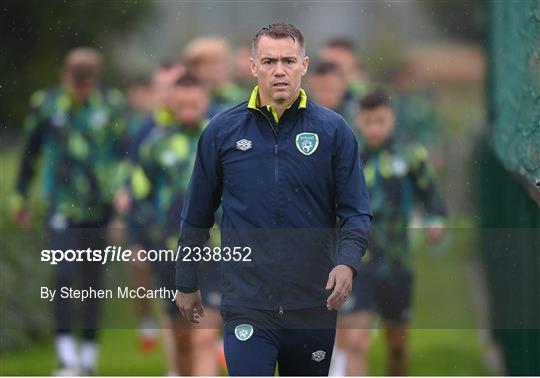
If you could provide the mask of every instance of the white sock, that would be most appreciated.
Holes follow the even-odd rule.
[[[55,339],[56,349],[57,355],[61,364],[67,368],[71,368],[75,369],[79,367],[79,359],[77,353],[77,344],[75,338],[70,334],[58,334]]]
[[[347,357],[346,353],[342,348],[334,347],[331,364],[330,367],[329,376],[333,376],[336,377],[340,376],[342,377],[346,375],[346,371]]]
[[[142,318],[139,325],[139,333],[142,338],[147,339],[156,339],[158,336],[159,325],[156,322],[152,317],[147,316]]]
[[[80,354],[81,364],[82,369],[90,371],[95,371],[97,366],[98,348],[96,342],[92,341],[84,341],[81,346],[80,350]]]

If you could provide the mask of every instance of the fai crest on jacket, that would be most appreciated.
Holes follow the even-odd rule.
[[[301,133],[296,136],[296,141],[295,139],[297,149],[303,154],[307,156],[313,154],[316,150],[319,144],[319,138],[317,134],[313,133]]]

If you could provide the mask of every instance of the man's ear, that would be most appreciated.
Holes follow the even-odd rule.
[[[303,59],[302,64],[303,68],[302,72],[302,76],[303,76],[307,73],[309,64],[309,57],[307,56],[306,55]]]
[[[250,67],[252,74],[254,77],[258,77],[257,70],[257,63],[256,63],[254,58],[250,57]]]

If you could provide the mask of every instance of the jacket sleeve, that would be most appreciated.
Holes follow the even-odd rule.
[[[418,145],[411,148],[409,152],[411,165],[411,174],[414,187],[415,199],[422,204],[425,210],[424,219],[429,223],[442,223],[447,213],[445,204],[436,184],[435,176],[428,163],[428,153],[425,147]]]
[[[352,131],[345,121],[341,119],[342,124],[338,131],[337,142],[335,148],[333,167],[334,171],[336,213],[339,222],[338,226],[339,240],[336,265],[344,264],[354,269],[355,274],[359,272],[361,258],[365,252],[368,244],[369,232],[372,217],[369,202],[369,196],[364,177],[362,164],[359,153],[358,144]]]
[[[16,185],[16,191],[15,196],[19,198],[18,202],[22,204],[28,195],[30,184],[35,175],[37,161],[41,153],[45,131],[47,126],[40,119],[39,106],[31,106],[30,110],[25,120],[24,125],[27,137],[24,148],[20,167]]]
[[[197,290],[198,284],[197,273],[198,263],[192,260],[193,254],[189,257],[191,261],[183,261],[188,252],[195,247],[202,248],[209,238],[209,231],[214,223],[215,212],[221,203],[222,189],[222,168],[215,137],[216,122],[214,118],[209,124],[200,137],[193,171],[185,198],[181,215],[178,254],[176,265],[176,288],[182,292],[193,292]]]

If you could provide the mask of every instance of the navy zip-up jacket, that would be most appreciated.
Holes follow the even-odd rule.
[[[177,261],[176,286],[182,292],[193,292],[198,289],[197,262],[192,260],[194,247],[203,248],[214,221],[214,213],[221,203],[223,211],[221,226],[222,244],[221,257],[225,260],[229,251],[241,251],[232,256],[243,261],[221,261],[222,304],[269,310],[297,309],[324,306],[330,293],[325,288],[329,273],[337,264],[346,264],[358,272],[361,258],[367,246],[371,212],[356,139],[351,129],[340,115],[309,100],[302,89],[294,104],[279,118],[272,107],[258,107],[258,87],[254,88],[250,100],[214,117],[200,137],[196,160],[181,215],[179,247],[181,252]],[[186,256],[192,261],[185,261]]]

